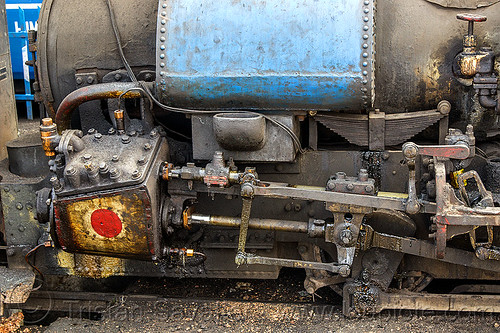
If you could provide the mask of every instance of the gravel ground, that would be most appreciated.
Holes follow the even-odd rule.
[[[75,311],[57,318],[52,315],[50,325],[40,326],[27,326],[29,332],[83,332],[87,333],[102,332],[301,332],[305,331],[320,332],[445,332],[500,332],[500,314],[468,313],[438,313],[430,311],[385,311],[380,314],[357,319],[347,319],[342,315],[341,298],[329,289],[322,289],[313,297],[304,292],[302,285],[303,271],[291,270],[284,270],[277,280],[182,279],[170,278],[161,279],[143,278],[127,282],[126,287],[115,280],[108,281],[126,295],[151,295],[151,301],[133,299],[125,297],[111,305],[99,316],[93,316],[91,321],[87,312]],[[96,291],[90,283],[86,289]],[[165,298],[157,301],[156,296]]]
[[[180,300],[178,301],[152,304],[147,302],[128,302],[117,304],[108,310],[100,321],[70,318],[60,318],[49,326],[44,332],[188,332],[301,332],[305,331],[322,332],[403,332],[499,332],[499,315],[411,313],[400,314],[392,312],[385,312],[380,315],[359,319],[347,319],[342,316],[340,306],[284,304],[224,301],[202,302],[188,302]]]

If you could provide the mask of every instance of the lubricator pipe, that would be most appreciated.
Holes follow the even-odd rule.
[[[306,222],[285,220],[270,219],[250,218],[249,221],[249,229],[255,229],[266,230],[281,231],[311,234],[311,230],[310,223]],[[208,225],[224,227],[240,227],[241,222],[241,218],[224,216],[218,216],[198,214],[193,214],[188,217],[188,225],[198,224],[199,225]],[[320,236],[321,232],[317,232],[314,236]]]
[[[70,127],[71,116],[74,110],[80,105],[86,102],[100,99],[117,98],[123,94],[122,98],[138,98],[142,96],[140,90],[131,90],[135,88],[139,88],[137,83],[131,82],[114,82],[110,83],[105,83],[86,86],[76,90],[67,95],[60,104],[56,114],[56,123],[59,134]],[[153,89],[153,83],[143,83],[147,85],[151,85],[149,89]]]

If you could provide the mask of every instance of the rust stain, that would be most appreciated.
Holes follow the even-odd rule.
[[[124,266],[124,260],[118,258],[106,257],[82,254],[76,254],[75,257],[75,274],[83,277],[98,278],[104,278],[115,275],[123,275],[125,269]]]
[[[151,227],[150,201],[141,191],[127,191],[119,194],[112,194],[72,199],[57,203],[56,210],[56,219],[58,238],[64,249],[70,252],[98,254],[121,257],[144,258],[149,258],[151,252],[149,239]],[[94,211],[103,209],[111,211],[117,215],[122,223],[122,230],[116,237],[110,238],[101,235],[93,229],[91,216]]]

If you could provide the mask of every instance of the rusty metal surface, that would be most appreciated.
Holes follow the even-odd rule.
[[[71,197],[55,200],[55,223],[58,242],[65,251],[93,254],[104,254],[125,257],[148,259],[154,253],[153,242],[151,207],[149,196],[144,188],[140,188],[83,196]],[[113,212],[119,217],[122,224],[121,232],[114,237],[107,237],[99,234],[91,223],[91,216],[95,210],[105,209]]]
[[[317,114],[314,118],[321,123],[353,144],[364,147],[370,146],[372,150],[382,150],[387,146],[398,145],[411,138],[446,116],[434,109],[426,111],[419,111],[408,113],[384,114],[383,112],[377,113],[370,113],[370,115],[357,115],[341,114],[335,115]]]
[[[57,110],[55,122],[57,123],[59,133],[70,128],[71,116],[74,110],[80,105],[88,101],[111,98],[118,98],[121,94],[123,98],[137,98],[141,97],[141,93],[135,90],[128,90],[137,87],[136,83],[122,82],[116,82],[114,83],[106,83],[87,86],[74,91],[67,95],[63,100]]]
[[[31,293],[35,280],[35,275],[30,269],[10,269],[6,267],[0,266],[0,290],[1,296],[0,302],[5,303],[25,303]]]
[[[191,118],[192,133],[197,133],[193,137],[193,155],[194,159],[207,160],[211,159],[215,151],[222,151],[224,155],[233,157],[235,161],[246,161],[263,162],[267,161],[282,162],[292,162],[295,160],[296,152],[293,142],[288,133],[283,130],[269,121],[265,120],[265,142],[261,149],[252,151],[233,151],[225,149],[218,143],[214,125],[214,120],[212,115],[193,115]],[[300,125],[297,117],[290,115],[286,115],[270,114],[269,117],[282,123],[293,131],[296,135],[300,135]]]

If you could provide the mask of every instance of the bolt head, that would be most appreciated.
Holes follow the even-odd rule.
[[[352,191],[354,189],[354,185],[353,184],[349,184],[346,186],[348,190]]]

